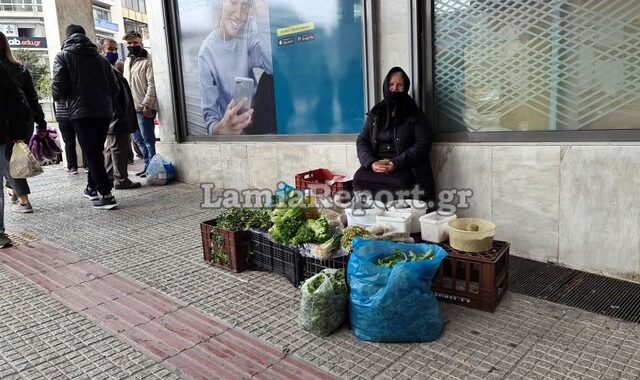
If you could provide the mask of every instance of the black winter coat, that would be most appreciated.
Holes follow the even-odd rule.
[[[11,63],[3,59],[1,63],[7,70],[13,81],[20,89],[24,95],[30,111],[30,115],[21,126],[16,126],[15,135],[18,139],[29,141],[33,132],[33,128],[34,120],[37,125],[37,130],[42,131],[46,130],[47,125],[43,111],[38,99],[38,97],[32,77],[27,67],[23,64],[17,64]]]
[[[376,155],[378,148],[377,136],[381,128],[391,128],[397,156],[391,159],[397,170],[411,170],[416,178],[416,182],[425,192],[425,199],[435,199],[435,186],[430,159],[430,153],[432,145],[432,135],[427,123],[426,115],[422,112],[408,95],[409,79],[402,69],[395,67],[390,70],[384,81],[383,88],[385,99],[373,107],[367,116],[364,127],[357,139],[357,148],[358,158],[362,167],[371,170],[371,165],[379,159]],[[399,97],[392,99],[388,90],[391,74],[401,72],[405,79],[405,92]],[[391,113],[395,117],[390,117]]]
[[[15,126],[24,124],[29,119],[28,110],[22,103],[22,97],[16,84],[11,78],[10,74],[4,66],[0,64],[0,144],[6,144],[8,141],[18,139]]]
[[[70,121],[85,118],[99,118],[112,119],[113,113],[112,103],[117,96],[119,88],[116,77],[110,63],[103,57],[98,54],[97,48],[85,35],[75,33],[63,42],[62,51],[57,54],[54,61],[52,90],[54,101],[67,101]]]
[[[109,127],[108,134],[123,134],[132,133],[138,130],[138,125],[134,102],[128,83],[122,74],[114,67],[113,70],[119,83],[119,92],[117,97],[113,104],[113,118]]]

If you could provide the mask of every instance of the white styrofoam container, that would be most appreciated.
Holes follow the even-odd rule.
[[[400,213],[385,211],[376,216],[376,223],[387,224],[393,228],[394,232],[406,233],[410,233],[411,229],[412,215],[409,213]]]
[[[421,227],[421,236],[422,240],[437,243],[443,242],[448,239],[449,235],[448,222],[456,219],[457,217],[455,214],[438,212],[437,211],[421,216],[419,220]]]
[[[395,200],[390,202],[385,206],[388,210],[400,213],[407,213],[412,214],[411,233],[421,233],[421,227],[419,219],[422,216],[426,214],[427,208],[427,203],[419,200],[409,199],[403,199],[401,200]]]

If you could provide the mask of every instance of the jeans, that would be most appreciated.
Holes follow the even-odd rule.
[[[153,111],[152,117],[148,118],[144,116],[143,112],[136,112],[139,127],[137,131],[133,133],[133,137],[134,141],[138,146],[143,154],[146,169],[152,157],[156,154],[155,147],[156,138],[155,135],[155,127],[154,122],[156,111]]]
[[[4,200],[5,198],[3,186],[3,181],[0,180],[0,233],[5,233],[4,216]],[[4,173],[8,168],[8,162],[5,156],[5,149],[6,147],[3,143],[0,147],[0,172]]]
[[[109,181],[105,165],[105,160],[103,151],[109,126],[111,120],[104,118],[84,118],[73,120],[73,125],[77,135],[80,145],[83,150],[87,160],[88,174],[88,182],[87,187],[91,189],[96,189],[102,196],[110,194],[113,184]]]

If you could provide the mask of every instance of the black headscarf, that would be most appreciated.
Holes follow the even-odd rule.
[[[410,79],[401,67],[393,67],[387,74],[383,83],[383,93],[384,99],[382,103],[385,107],[383,108],[385,113],[383,126],[387,127],[394,118],[398,122],[404,119],[408,116],[415,114],[418,108],[413,99],[408,94],[410,83]],[[397,74],[401,74],[404,81],[404,88],[402,93],[394,93],[389,90],[389,83],[392,76]]]

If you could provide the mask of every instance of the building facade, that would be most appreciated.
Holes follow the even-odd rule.
[[[211,3],[194,0],[176,0],[148,9],[150,34],[154,47],[154,69],[158,96],[161,142],[157,150],[175,163],[180,180],[195,183],[214,183],[217,188],[273,188],[278,181],[293,183],[294,174],[317,168],[328,168],[338,173],[351,174],[359,167],[355,144],[356,133],[334,133],[330,129],[344,119],[340,99],[313,96],[317,89],[331,85],[332,78],[339,77],[341,62],[327,62],[314,72],[305,72],[318,56],[339,56],[356,45],[340,45],[350,36],[324,16],[326,12],[361,19],[362,65],[363,80],[354,76],[339,81],[344,85],[362,88],[360,119],[381,96],[381,80],[391,66],[403,66],[413,80],[412,94],[427,113],[437,138],[431,154],[438,190],[472,189],[473,193],[468,206],[458,210],[458,216],[473,216],[491,220],[497,224],[497,238],[512,242],[512,254],[633,280],[640,279],[640,208],[635,195],[640,187],[640,130],[638,114],[640,59],[640,4],[636,1],[590,2],[537,0],[519,3],[500,0],[458,1],[449,0],[415,1],[380,0],[356,2],[325,2],[320,10],[310,0],[294,4],[276,0],[268,0],[277,113],[286,108],[290,119],[277,119],[277,133],[258,135],[210,136],[202,100],[207,87],[200,84],[194,64],[201,43],[189,43],[188,38],[207,38],[200,25],[219,25],[221,18]],[[325,104],[324,109],[335,123],[328,130],[314,129],[312,134],[278,132],[302,131],[315,120],[302,116],[317,104]],[[315,86],[306,86],[307,96],[286,96],[287,73],[302,73],[300,82],[315,80]],[[328,48],[320,42],[335,37],[333,31],[344,38]],[[306,53],[300,60],[288,62],[286,55],[296,55],[296,48]],[[351,132],[361,128],[356,119],[348,119]],[[309,41],[320,41],[316,49],[307,49]]]

